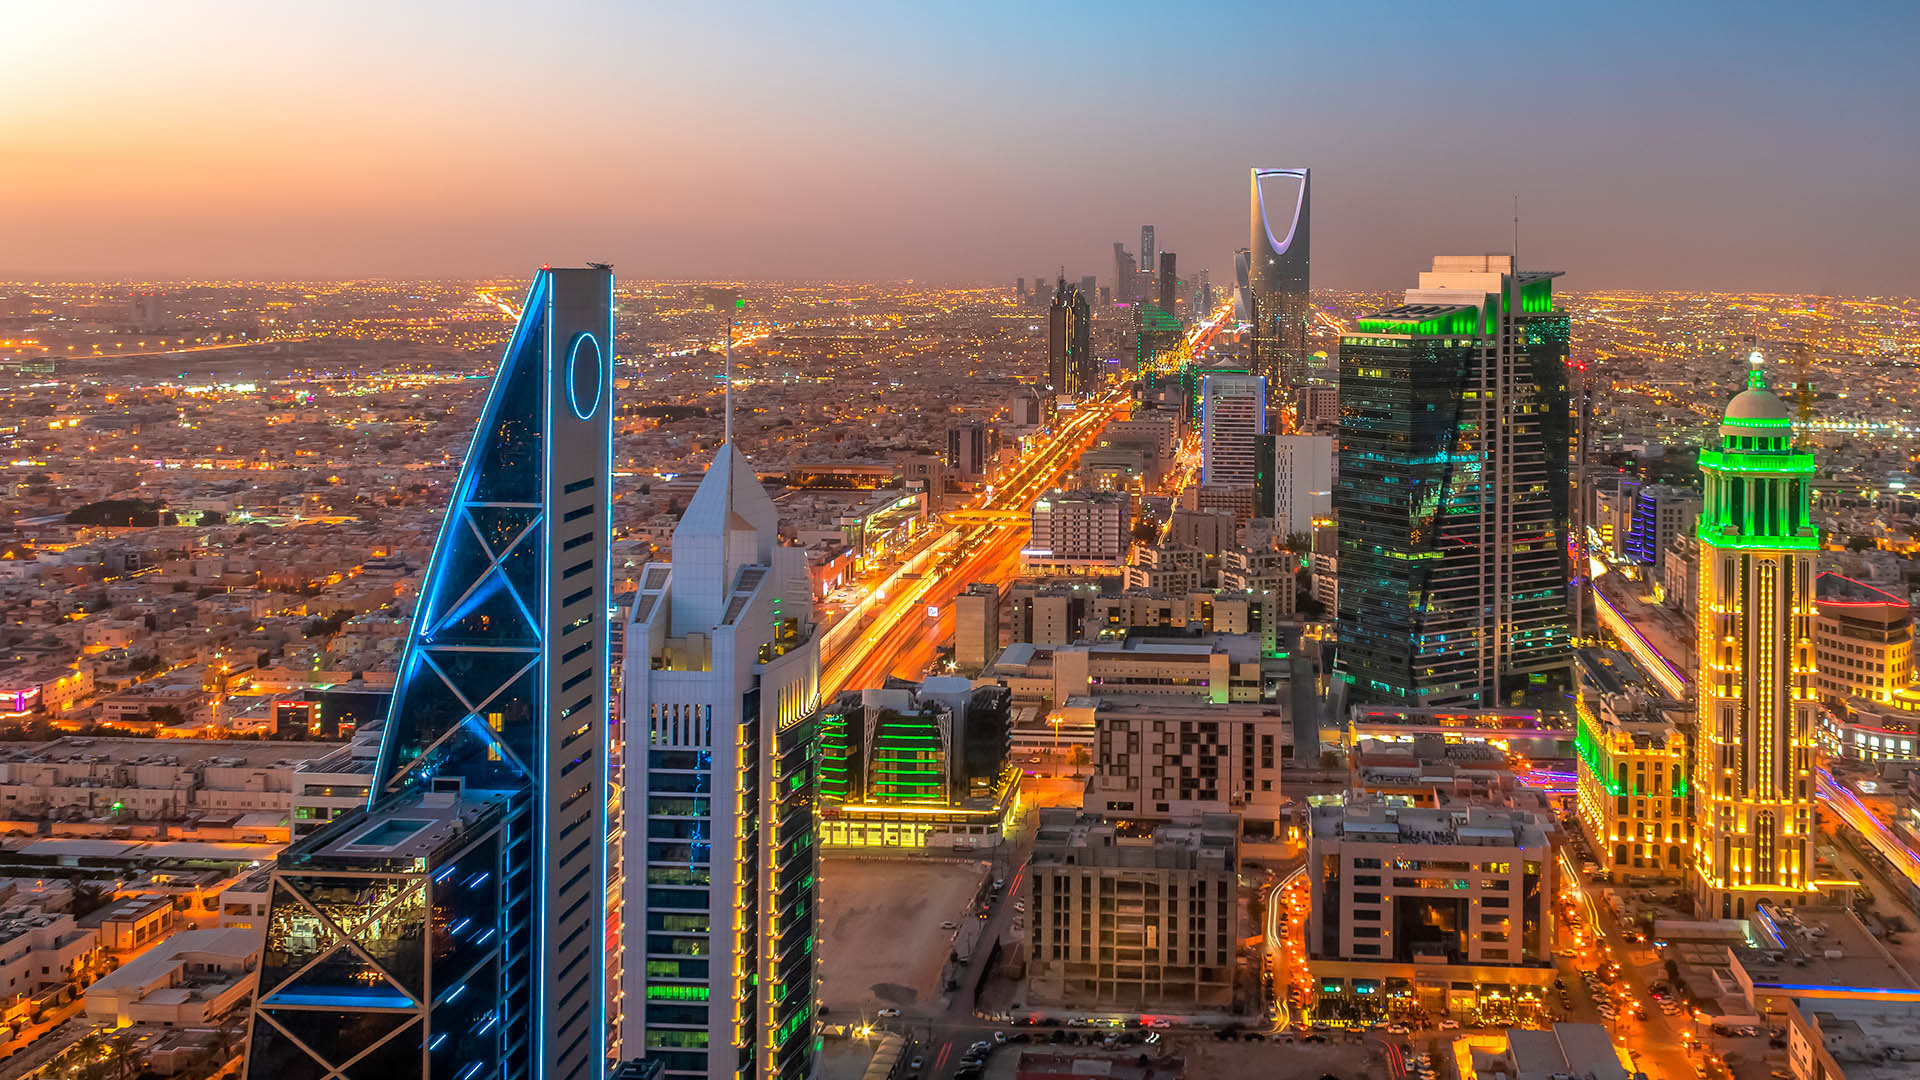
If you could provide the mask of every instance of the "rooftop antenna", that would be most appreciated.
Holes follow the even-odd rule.
[[[724,442],[730,445],[732,441],[733,413],[731,386],[733,371],[733,351],[736,304],[729,304],[727,310],[728,314],[724,364]]]

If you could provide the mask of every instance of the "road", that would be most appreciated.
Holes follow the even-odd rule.
[[[997,477],[988,493],[948,516],[958,524],[931,539],[922,549],[946,552],[921,577],[891,579],[888,591],[846,617],[867,619],[865,626],[833,656],[825,657],[820,686],[823,700],[843,689],[878,687],[890,676],[920,678],[953,631],[953,599],[972,582],[1004,583],[1020,571],[1020,552],[1030,533],[1030,513],[1037,499],[1067,478],[1108,422],[1125,411],[1131,396],[1131,383],[1123,383],[1082,403],[1051,437]],[[1232,302],[1225,302],[1207,320],[1188,331],[1182,353],[1202,353],[1226,325],[1232,313]]]
[[[1125,384],[1082,404],[1053,437],[1001,475],[991,493],[963,510],[969,523],[954,527],[948,555],[919,577],[899,580],[867,617],[868,623],[823,669],[820,688],[824,699],[846,688],[879,687],[890,674],[916,679],[931,663],[951,629],[953,598],[971,582],[1001,583],[1017,574],[1030,526],[1028,515],[1039,497],[1060,484],[1077,466],[1080,456],[1095,440],[1108,421],[1125,410],[1131,391]]]
[[[1851,791],[1840,782],[1824,767],[1817,772],[1817,791],[1825,806],[1854,829],[1885,858],[1907,881],[1913,890],[1920,891],[1920,856],[1906,844]]]

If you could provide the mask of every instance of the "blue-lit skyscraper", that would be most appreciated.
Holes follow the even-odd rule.
[[[816,1037],[818,654],[805,553],[778,543],[778,513],[746,460],[729,441],[720,448],[673,534],[671,562],[647,564],[625,628],[622,690],[623,868],[622,1041],[625,1053],[662,1061],[668,1076],[802,1080],[813,1070]]]
[[[247,1067],[254,1080],[417,1077],[427,1080],[596,1080],[605,1073],[608,1050],[606,969],[609,525],[612,273],[605,268],[540,270],[490,389],[419,594],[365,811],[347,815],[285,850],[276,865]]]

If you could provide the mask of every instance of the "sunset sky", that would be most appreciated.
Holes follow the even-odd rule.
[[[905,278],[998,283],[1057,269],[1110,277],[1112,241],[1136,248],[1140,223],[1156,224],[1161,246],[1223,282],[1246,235],[1248,166],[1313,167],[1316,286],[1403,288],[1432,253],[1508,249],[1512,196],[1520,195],[1525,262],[1568,270],[1568,288],[1703,288],[1912,295],[1920,290],[1920,6],[1909,4],[1480,4],[876,3],[92,3],[0,3],[0,278],[483,275],[595,259],[634,277]]]

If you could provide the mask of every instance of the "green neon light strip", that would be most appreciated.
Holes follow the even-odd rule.
[[[1798,551],[1819,551],[1818,536],[1799,537],[1777,536],[1726,536],[1713,534],[1703,525],[1696,534],[1702,543],[1723,550]]]
[[[1748,475],[1773,475],[1789,473],[1811,474],[1817,470],[1813,453],[1797,452],[1786,453],[1757,451],[1716,451],[1702,450],[1699,455],[1699,465],[1703,470]]]

